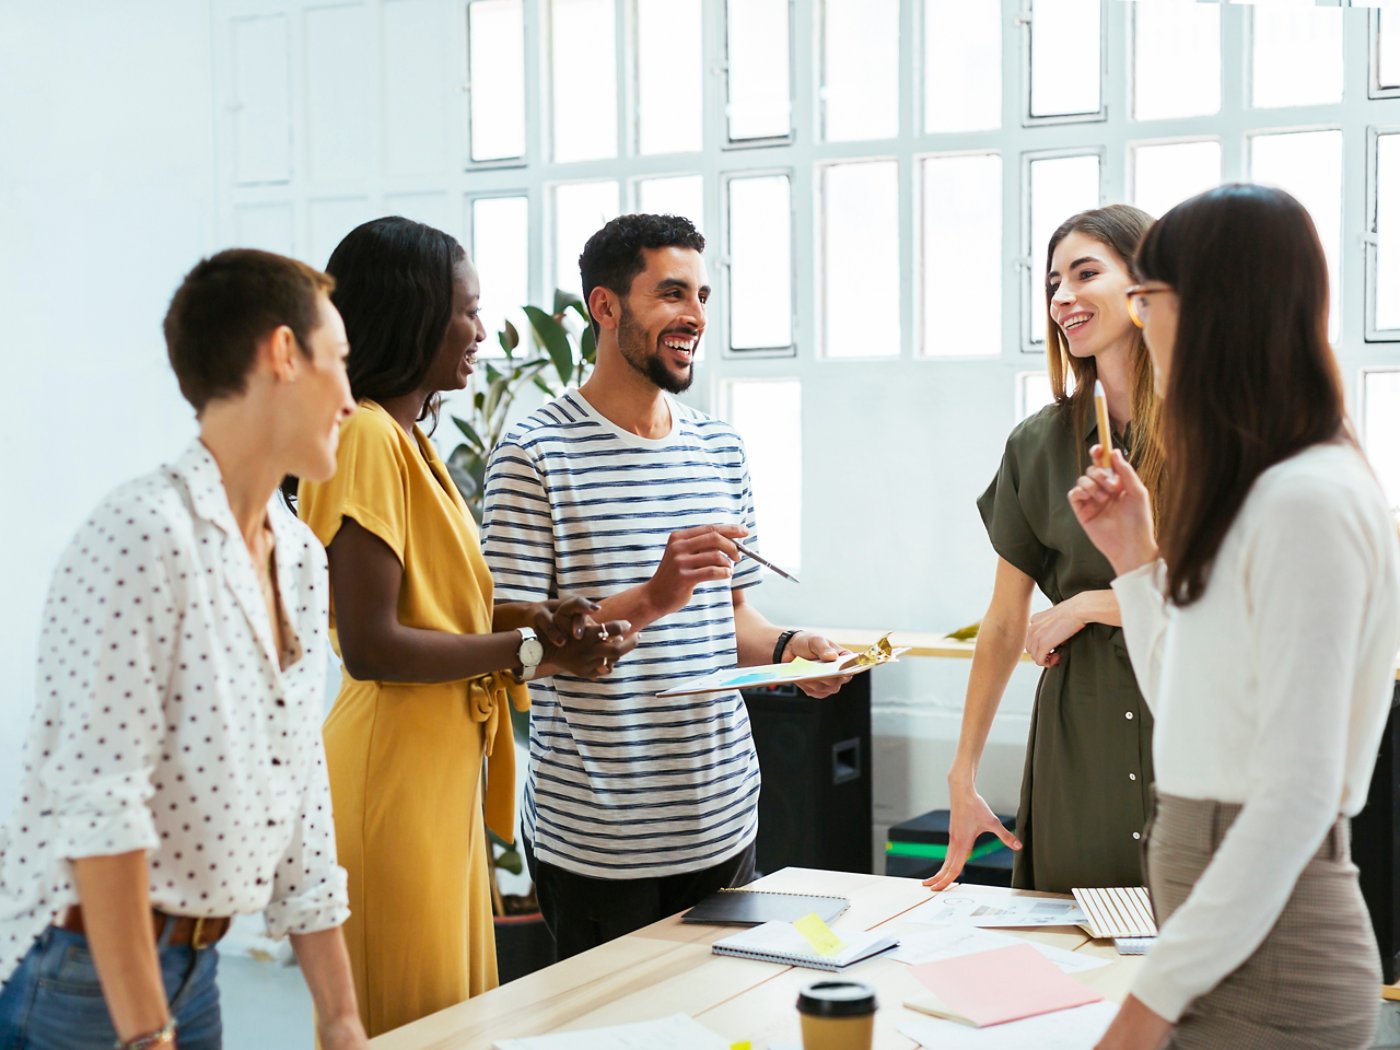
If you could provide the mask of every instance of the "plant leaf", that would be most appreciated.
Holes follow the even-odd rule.
[[[504,323],[504,327],[498,334],[498,340],[507,357],[511,356],[514,350],[519,346],[520,338],[518,331],[508,318]]]
[[[525,306],[524,310],[531,323],[532,328],[538,340],[544,347],[553,363],[562,383],[566,386],[571,382],[574,359],[573,349],[566,331],[560,323],[537,307]]]
[[[473,425],[467,421],[454,415],[452,417],[453,421],[466,438],[468,444],[474,452],[485,453],[486,449],[481,437]]]
[[[553,301],[553,313],[555,317],[561,317],[569,308],[581,307],[582,303],[578,296],[564,290],[556,288]]]

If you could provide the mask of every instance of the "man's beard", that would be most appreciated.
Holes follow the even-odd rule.
[[[673,394],[683,393],[692,385],[694,374],[694,364],[682,379],[667,368],[661,359],[658,351],[648,345],[647,334],[636,325],[627,307],[623,303],[618,328],[618,345],[624,360],[636,371],[660,389]]]

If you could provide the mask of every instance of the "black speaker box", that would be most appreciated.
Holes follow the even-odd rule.
[[[1379,752],[1366,806],[1352,821],[1352,856],[1358,868],[1361,890],[1370,914],[1379,947],[1384,981],[1393,984],[1400,975],[1400,867],[1400,772],[1397,768],[1397,756],[1400,752],[1400,687],[1398,683],[1393,696],[1392,705]]]
[[[794,685],[780,685],[743,690],[762,773],[756,865],[763,874],[794,866],[863,873],[872,873],[872,806],[870,673],[857,675],[836,694],[824,699],[809,698]]]

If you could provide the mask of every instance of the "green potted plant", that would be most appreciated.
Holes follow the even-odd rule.
[[[463,438],[447,457],[448,470],[477,522],[481,522],[485,490],[485,473],[491,452],[515,418],[512,412],[518,395],[531,386],[549,400],[586,379],[596,358],[596,344],[586,307],[579,298],[558,289],[550,312],[532,305],[522,307],[532,334],[531,346],[523,351],[520,333],[508,320],[497,337],[505,359],[483,359],[482,381],[471,395],[469,415],[452,417]],[[500,982],[505,983],[553,963],[554,945],[539,909],[533,885],[521,894],[502,894],[497,872],[520,876],[525,866],[520,848],[488,831],[489,872]],[[516,741],[528,741],[528,712],[510,711]]]

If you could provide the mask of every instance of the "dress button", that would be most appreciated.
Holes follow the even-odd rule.
[[[1132,720],[1134,716],[1132,712],[1128,711],[1129,712],[1125,712],[1125,719]]]
[[[1132,833],[1133,840],[1141,840],[1141,834],[1136,831]]]
[[[1129,776],[1130,781],[1136,781],[1137,778],[1135,773],[1130,773]]]

